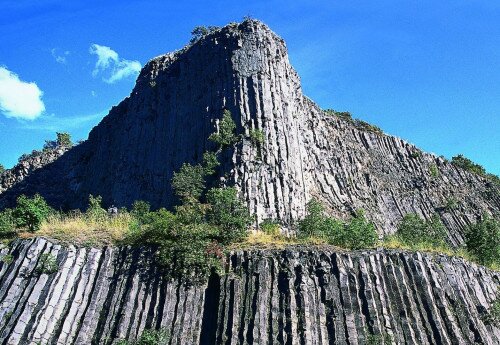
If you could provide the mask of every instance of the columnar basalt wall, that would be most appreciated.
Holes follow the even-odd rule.
[[[320,198],[335,217],[348,218],[358,209],[364,209],[368,218],[374,221],[380,233],[393,233],[404,214],[414,211],[426,218],[437,212],[449,230],[451,244],[463,244],[463,230],[484,213],[498,214],[500,207],[500,188],[488,180],[457,168],[441,158],[420,152],[417,148],[395,137],[358,129],[351,123],[325,113],[301,93],[300,78],[289,63],[285,42],[260,21],[249,20],[239,24],[231,24],[212,33],[180,51],[155,58],[145,65],[130,96],[113,109],[91,132],[88,140],[69,151],[50,165],[37,170],[0,195],[0,208],[13,205],[16,195],[40,193],[57,209],[85,208],[89,194],[101,195],[106,205],[127,206],[140,199],[149,201],[153,207],[171,207],[176,203],[170,184],[173,173],[185,162],[200,162],[203,152],[215,148],[207,139],[216,129],[224,109],[231,111],[242,139],[236,146],[220,155],[222,164],[213,183],[235,185],[258,222],[268,218],[280,220],[287,227],[304,215],[306,203],[313,197]],[[266,139],[263,144],[252,144],[248,134],[254,129],[262,130]],[[457,207],[445,207],[451,199]]]
[[[500,329],[483,321],[496,295],[500,277],[498,273],[457,258],[399,251],[375,250],[352,252],[339,252],[326,248],[292,248],[281,250],[249,250],[232,252],[227,258],[226,274],[221,277],[213,276],[204,286],[190,287],[165,279],[154,264],[149,250],[111,247],[100,249],[65,247],[40,239],[15,241],[11,247],[0,249],[0,344],[113,344],[120,338],[134,339],[147,328],[164,328],[171,336],[171,344],[363,344],[370,340],[398,344],[499,344]],[[57,258],[58,270],[53,274],[37,273],[36,268],[43,253],[50,253]]]

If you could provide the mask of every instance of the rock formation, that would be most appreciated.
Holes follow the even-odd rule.
[[[23,180],[27,176],[38,169],[46,166],[54,161],[67,151],[67,147],[58,146],[54,148],[46,149],[42,151],[34,151],[30,154],[21,156],[18,163],[13,168],[5,170],[3,173],[0,173],[0,194]]]
[[[186,287],[174,281],[166,281],[151,262],[151,251],[126,248],[91,249],[59,246],[42,239],[15,241],[11,248],[0,249],[0,343],[9,345],[26,344],[112,344],[120,338],[135,339],[144,329],[164,327],[171,334],[171,345],[202,344],[365,344],[369,340],[376,344],[386,341],[391,344],[500,344],[500,328],[485,321],[499,284],[500,274],[460,259],[444,256],[386,250],[372,250],[344,253],[325,248],[293,248],[282,251],[272,250],[235,251],[227,256],[226,274],[219,278],[213,275],[206,286]],[[57,258],[58,271],[50,274],[36,272],[43,253],[50,253]]]
[[[323,201],[334,216],[347,218],[358,208],[364,209],[368,218],[375,222],[380,233],[392,233],[404,214],[414,211],[427,219],[437,211],[449,230],[451,244],[463,244],[463,230],[483,213],[498,214],[500,207],[500,189],[488,180],[458,168],[441,158],[420,152],[417,148],[398,138],[357,128],[351,123],[323,111],[302,94],[299,77],[289,63],[285,42],[260,21],[248,20],[240,24],[231,24],[207,35],[180,51],[157,57],[145,65],[130,96],[115,107],[91,132],[88,140],[72,149],[53,163],[35,172],[0,195],[0,208],[12,205],[17,195],[40,193],[56,208],[85,208],[89,194],[101,195],[107,205],[129,206],[136,200],[147,200],[156,208],[162,206],[171,207],[175,202],[170,184],[173,173],[185,162],[199,162],[204,151],[214,147],[206,138],[216,130],[224,108],[230,110],[244,138],[228,153],[221,157],[223,164],[218,174],[223,183],[235,185],[258,221],[268,218],[278,219],[286,225],[303,216],[307,201],[314,196]],[[265,143],[254,145],[248,138],[251,128],[264,131]],[[456,200],[458,207],[450,210],[445,207],[447,200]]]

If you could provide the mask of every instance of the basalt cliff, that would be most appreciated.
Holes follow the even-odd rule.
[[[89,194],[101,195],[106,206],[129,206],[136,200],[149,201],[153,208],[172,207],[176,203],[171,186],[172,175],[184,163],[200,163],[204,152],[215,147],[207,138],[216,131],[224,110],[230,110],[241,140],[229,150],[222,152],[214,183],[235,186],[258,223],[267,218],[279,220],[287,230],[304,215],[307,202],[314,197],[322,201],[331,215],[347,219],[358,209],[363,209],[367,218],[374,222],[380,235],[393,233],[405,213],[416,213],[427,219],[437,213],[448,230],[449,243],[462,246],[464,230],[483,214],[498,215],[500,210],[500,187],[488,179],[455,166],[443,158],[425,153],[405,141],[324,111],[302,93],[299,77],[289,62],[285,42],[260,21],[248,20],[212,31],[181,50],[152,59],[144,67],[131,94],[111,111],[90,133],[89,139],[61,154],[9,170],[0,176],[0,209],[14,205],[17,195],[39,193],[56,209],[86,208]],[[212,277],[204,286],[188,287],[159,275],[148,250],[109,247],[97,249],[61,246],[42,239],[17,241],[1,250],[0,273],[0,344],[116,344],[120,338],[135,339],[144,329],[166,327],[174,344],[374,344],[378,341],[394,344],[500,344],[500,329],[486,317],[496,296],[500,274],[459,258],[391,250],[340,252],[328,247],[299,247],[234,251],[226,256],[225,275]],[[43,252],[55,255],[60,269],[54,274],[36,274],[35,268]],[[250,131],[258,129],[266,139],[257,144],[250,139]],[[453,199],[454,207],[446,206]]]

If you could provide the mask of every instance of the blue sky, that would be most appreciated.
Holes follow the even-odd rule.
[[[500,173],[500,1],[351,1],[94,1],[43,1],[3,0],[0,6],[0,163],[10,168],[22,153],[41,148],[46,139],[53,139],[56,131],[68,131],[77,139],[86,138],[90,129],[116,104],[130,93],[139,67],[153,57],[182,47],[189,39],[192,28],[197,25],[223,25],[249,15],[262,20],[287,41],[291,61],[301,77],[304,92],[322,107],[350,111],[354,116],[380,126],[385,132],[401,137],[428,151],[448,157],[461,153],[486,167],[489,172]]]

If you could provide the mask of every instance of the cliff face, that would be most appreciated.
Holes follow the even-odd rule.
[[[0,174],[0,194],[20,182],[26,177],[38,169],[46,166],[57,159],[67,151],[67,148],[61,146],[54,148],[41,151],[33,151],[31,154],[21,158],[18,163],[13,168],[6,170]]]
[[[151,252],[124,248],[90,249],[58,246],[41,239],[16,241],[12,247],[0,250],[0,344],[110,344],[121,338],[135,339],[146,328],[166,328],[171,336],[172,344],[365,344],[369,338],[394,344],[499,344],[500,329],[483,321],[495,297],[500,277],[497,273],[456,258],[394,251],[335,252],[329,249],[294,248],[281,251],[271,250],[237,251],[227,257],[226,274],[220,278],[213,276],[205,286],[186,288],[173,281],[166,281],[151,262]],[[58,270],[51,274],[35,273],[42,253],[51,253],[57,258]],[[12,262],[6,265],[5,255],[12,255]]]
[[[11,205],[20,193],[40,193],[56,208],[82,208],[86,206],[88,194],[101,195],[107,205],[128,206],[138,199],[149,201],[153,207],[171,207],[175,202],[170,184],[173,173],[185,162],[199,162],[205,150],[213,148],[206,138],[215,131],[224,108],[230,110],[244,139],[220,158],[224,162],[217,176],[223,183],[235,185],[258,221],[268,218],[278,219],[287,225],[304,215],[306,202],[313,196],[322,200],[335,216],[347,218],[358,208],[364,209],[368,218],[374,221],[380,233],[392,233],[405,213],[416,212],[427,218],[437,211],[449,230],[451,243],[461,244],[463,229],[483,213],[498,213],[500,208],[500,191],[487,180],[457,168],[440,158],[419,152],[414,146],[394,137],[358,129],[351,123],[325,113],[302,94],[299,77],[289,63],[285,42],[259,21],[250,20],[239,24],[232,24],[204,37],[194,44],[180,51],[155,58],[144,67],[130,96],[113,109],[90,134],[88,139],[45,168],[38,170],[10,189],[0,194],[0,208]],[[261,129],[265,135],[265,143],[254,146],[248,138],[250,129]],[[448,200],[456,201],[457,208],[445,208]]]

